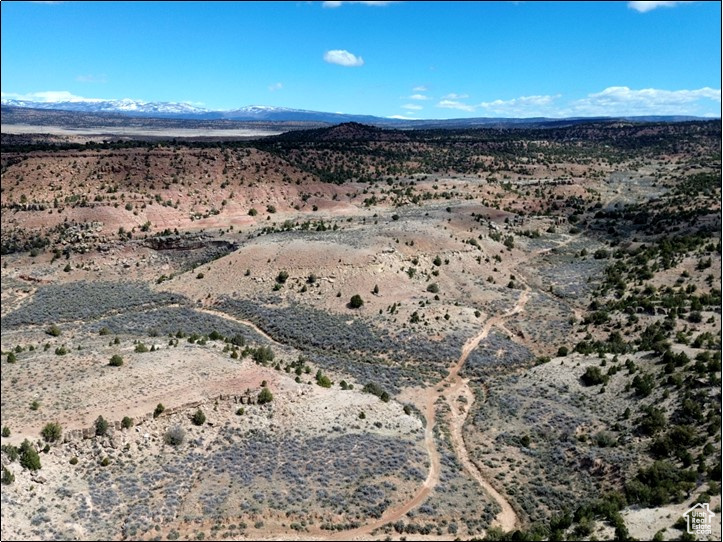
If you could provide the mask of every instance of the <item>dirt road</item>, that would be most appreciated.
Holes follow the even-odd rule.
[[[459,358],[450,369],[448,376],[432,387],[423,390],[416,394],[415,403],[423,412],[426,422],[424,442],[430,461],[428,476],[412,497],[400,505],[387,509],[380,518],[355,529],[336,533],[328,539],[333,540],[354,540],[369,536],[374,530],[405,517],[408,512],[424,502],[438,482],[440,474],[440,459],[434,438],[434,429],[436,422],[436,403],[441,397],[449,404],[451,413],[449,423],[452,444],[456,455],[465,470],[502,509],[492,524],[507,532],[519,528],[520,520],[510,502],[494,487],[470,458],[462,433],[465,422],[475,398],[467,380],[460,378],[459,373],[471,353],[486,338],[493,327],[501,325],[504,320],[523,311],[530,295],[530,288],[522,281],[524,287],[514,307],[506,313],[487,319],[479,333],[464,344]],[[230,319],[250,327],[271,341],[276,342],[262,330],[249,321],[241,320],[207,308],[200,311]]]
[[[463,467],[498,504],[501,509],[493,524],[507,532],[518,528],[520,524],[519,518],[508,500],[494,488],[470,458],[462,433],[464,424],[475,398],[473,393],[468,384],[468,380],[462,379],[458,374],[470,354],[488,335],[493,326],[501,323],[504,319],[523,311],[529,297],[530,290],[526,287],[522,292],[515,306],[512,310],[502,315],[491,318],[487,321],[480,333],[468,341],[463,348],[461,356],[446,379],[450,384],[441,394],[450,407],[450,432],[452,444],[456,455]],[[463,401],[458,400],[463,397]]]
[[[506,319],[524,310],[530,294],[530,289],[526,285],[513,308],[506,313],[488,319],[479,333],[465,343],[460,356],[447,377],[434,386],[426,389],[417,395],[416,402],[424,414],[426,420],[425,437],[425,446],[430,458],[430,469],[426,480],[411,499],[400,505],[389,509],[379,519],[352,530],[339,533],[331,537],[332,540],[353,540],[370,535],[374,530],[386,524],[404,518],[409,511],[422,504],[439,480],[440,466],[439,452],[436,447],[433,430],[436,422],[435,404],[440,397],[445,399],[451,408],[450,425],[453,446],[457,457],[464,468],[499,505],[501,510],[493,523],[506,531],[511,531],[519,527],[520,521],[509,501],[492,486],[469,457],[462,434],[462,429],[470,408],[474,400],[474,395],[467,382],[459,376],[459,372],[470,354],[488,335],[491,329]],[[461,395],[467,400],[466,406],[462,407],[455,406],[455,402]]]

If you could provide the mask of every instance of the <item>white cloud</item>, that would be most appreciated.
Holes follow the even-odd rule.
[[[708,87],[695,90],[678,90],[674,91],[650,88],[637,90],[624,86],[609,87],[598,93],[593,93],[582,99],[574,101],[570,104],[571,114],[580,115],[599,115],[610,116],[623,115],[627,116],[638,115],[705,115],[710,114],[708,106],[705,111],[701,108],[710,105],[707,101],[713,101],[720,110],[721,98],[721,90]]]
[[[643,13],[653,10],[660,7],[676,7],[677,5],[684,4],[693,3],[690,1],[628,1],[628,7],[637,11]]]
[[[470,104],[461,102],[467,95],[453,93],[446,95],[436,106],[440,108],[453,109],[469,112],[477,112],[482,115],[488,115],[514,117],[554,116],[552,109],[553,102],[561,95],[550,96],[542,95],[524,96],[507,100],[498,99],[493,101]]]
[[[425,92],[429,89],[426,86],[422,85],[418,86],[417,86],[412,89],[415,92]]]
[[[87,98],[74,95],[67,91],[45,91],[39,92],[25,94],[11,93],[1,93],[1,98],[49,103],[62,102],[81,102],[85,101],[92,102],[100,102],[104,99]]]
[[[545,116],[550,114],[550,107],[560,95],[551,96],[549,95],[534,95],[532,96],[524,96],[507,100],[498,99],[490,102],[483,102],[479,104],[479,107],[488,113],[493,113],[501,115],[525,117],[536,116]]]
[[[80,82],[89,83],[107,83],[107,75],[95,75],[89,74],[87,75],[80,75],[76,76],[76,81]]]
[[[436,105],[440,108],[454,109],[484,116],[525,118],[534,117],[551,117],[556,118],[602,116],[608,117],[662,115],[720,116],[721,90],[708,87],[692,90],[634,89],[624,86],[613,86],[579,99],[562,101],[562,95],[533,95],[507,99],[499,99],[473,104],[466,103],[460,99],[451,99],[449,94]]]
[[[414,104],[406,104],[401,107],[408,110],[422,110],[423,108],[422,106]]]
[[[401,115],[393,115],[386,118],[404,120],[419,120],[417,118]]]
[[[357,56],[345,50],[330,50],[325,53],[323,57],[326,62],[348,67],[354,67],[361,66],[365,63],[361,56]]]
[[[428,96],[420,94],[417,93],[410,96],[407,98],[414,100],[419,100],[421,101],[430,99],[428,97]]]
[[[437,105],[438,108],[455,109],[470,112],[474,112],[476,108],[472,105],[465,104],[461,102],[453,100],[441,100]]]
[[[268,89],[271,92],[277,91],[282,89],[283,88],[283,84],[281,82],[277,82],[269,86]]]
[[[450,93],[444,96],[443,95],[443,99],[448,100],[457,100],[469,98],[469,94],[462,94]]]
[[[396,1],[325,1],[321,3],[324,8],[338,8],[345,4],[360,4],[368,6],[373,6],[382,7],[386,6],[390,4],[397,3]]]

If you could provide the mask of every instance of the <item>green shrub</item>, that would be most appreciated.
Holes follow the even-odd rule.
[[[607,375],[603,375],[599,367],[592,366],[587,368],[585,372],[581,377],[582,382],[586,386],[590,386],[602,384],[607,382],[609,378]]]
[[[437,283],[432,283],[427,286],[427,291],[431,293],[439,293],[439,287]]]
[[[649,467],[640,469],[635,478],[626,484],[625,489],[629,504],[640,504],[650,506],[658,506],[673,502],[680,502],[685,499],[686,494],[694,487],[697,474],[691,470],[684,470],[667,461],[656,461]]]
[[[655,385],[654,378],[651,374],[646,374],[642,376],[638,375],[635,376],[632,383],[632,386],[635,390],[637,396],[646,397],[650,395]]]
[[[56,442],[61,438],[62,434],[62,427],[59,423],[55,422],[48,422],[41,431],[41,435],[46,442]]]
[[[76,465],[78,462],[78,458],[75,456],[71,458],[69,462],[72,465]]]
[[[321,375],[317,374],[317,378],[316,381],[319,386],[326,388],[330,388],[333,384],[331,380],[325,375],[321,374]]]
[[[127,429],[131,428],[134,424],[134,423],[133,419],[127,416],[124,416],[121,422],[121,426],[123,429]]]
[[[21,445],[20,450],[20,463],[22,467],[32,471],[36,471],[42,468],[41,467],[40,458],[37,451],[26,438]]]
[[[273,351],[269,346],[263,347],[263,346],[258,348],[253,352],[252,357],[256,363],[265,364],[271,362],[275,358]]]
[[[276,278],[276,282],[280,284],[283,284],[288,280],[289,276],[288,272],[284,271],[280,271]]]
[[[19,456],[19,449],[12,445],[2,445],[1,449],[3,453],[5,453],[8,458],[9,462],[14,462]]]
[[[206,417],[203,411],[199,408],[194,414],[191,419],[192,423],[197,426],[202,426],[206,421]]]
[[[99,335],[103,336],[108,335],[110,334],[110,330],[109,328],[104,326],[99,331]]]
[[[165,409],[165,408],[162,403],[159,403],[156,407],[153,414],[153,417],[156,418],[162,414]]]
[[[9,485],[13,483],[15,479],[14,475],[7,467],[3,467],[3,472],[1,480],[2,485]]]
[[[594,259],[605,259],[609,258],[609,253],[610,252],[605,249],[601,248],[597,250],[596,250],[593,255]]]
[[[177,425],[167,430],[164,436],[164,442],[169,445],[176,446],[182,444],[185,438],[185,431],[179,426]]]
[[[46,331],[46,334],[56,337],[61,335],[61,333],[62,333],[60,329],[56,324],[52,324]]]
[[[3,426],[2,431],[2,437],[6,438],[10,436],[11,434],[10,428],[7,426]]]
[[[7,355],[7,362],[10,363],[16,363],[17,359],[15,353],[13,352],[9,352]]]
[[[258,395],[257,400],[258,404],[264,404],[269,403],[273,400],[273,396],[271,392],[268,388],[264,387],[260,392]]]
[[[387,402],[389,401],[390,397],[388,393],[376,383],[370,382],[363,387],[362,391],[373,394],[379,397],[382,401]]]
[[[107,421],[101,416],[99,416],[94,423],[95,433],[96,436],[102,436],[106,435],[109,425]]]
[[[115,367],[119,367],[123,365],[124,361],[121,355],[115,354],[110,358],[109,365]]]
[[[349,304],[350,308],[357,309],[355,308],[360,308],[364,303],[360,295],[356,294],[355,295],[351,297]]]
[[[252,208],[248,211],[248,215],[253,216],[257,216],[258,212],[255,208]]]

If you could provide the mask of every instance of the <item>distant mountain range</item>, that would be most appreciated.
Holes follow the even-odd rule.
[[[102,100],[98,99],[58,102],[37,102],[25,100],[1,99],[2,108],[19,108],[37,110],[74,112],[87,114],[116,115],[139,118],[182,119],[201,121],[223,120],[230,121],[296,122],[313,123],[338,124],[349,122],[356,122],[379,126],[402,128],[465,128],[487,126],[491,127],[512,126],[559,126],[593,121],[664,122],[676,122],[700,120],[712,120],[689,116],[657,116],[574,118],[561,119],[540,117],[536,118],[481,118],[406,120],[364,115],[343,114],[258,105],[248,106],[233,110],[215,111],[185,103],[165,102],[148,102],[130,99],[114,100]]]
[[[390,119],[368,115],[351,115],[304,110],[270,106],[254,105],[232,110],[214,111],[185,103],[165,102],[149,102],[128,99],[116,100],[101,100],[50,102],[36,102],[24,100],[2,99],[0,103],[5,106],[45,110],[56,110],[89,113],[115,113],[138,117],[181,118],[199,120],[271,121],[298,121],[331,123],[356,122],[376,123],[382,121],[395,121]]]

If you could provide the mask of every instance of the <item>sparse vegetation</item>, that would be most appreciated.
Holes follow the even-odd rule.
[[[203,411],[200,408],[196,410],[191,419],[193,424],[197,426],[202,426],[206,421],[206,417]]]
[[[166,431],[164,435],[164,442],[169,445],[176,447],[181,445],[185,439],[185,432],[182,427],[176,425]]]
[[[94,422],[94,430],[96,436],[106,436],[109,426],[108,422],[100,415]]]
[[[59,441],[62,435],[62,427],[59,423],[55,422],[49,422],[42,428],[41,435],[46,442],[51,443]]]
[[[257,399],[258,404],[262,405],[269,403],[273,400],[273,395],[271,391],[265,386],[259,393]]]
[[[109,365],[115,367],[119,367],[123,365],[124,361],[122,357],[122,356],[115,354],[110,358]]]
[[[36,471],[41,469],[41,465],[40,458],[37,451],[30,442],[29,440],[25,439],[20,447],[19,454],[19,461],[21,466],[26,469],[32,471]]]
[[[2,476],[0,480],[3,486],[4,485],[11,485],[15,480],[15,476],[7,467],[3,466],[3,471]]]
[[[427,499],[408,514],[364,536],[462,538],[587,539],[605,522],[618,539],[629,538],[622,509],[708,499],[720,488],[720,122],[603,122],[539,128],[397,131],[345,125],[253,141],[107,141],[73,147],[67,142],[22,148],[3,138],[3,253],[13,252],[3,276],[3,416],[16,434],[77,412],[138,412],[137,431],[98,433],[98,426],[65,432],[66,446],[31,450],[47,450],[54,469],[45,482],[11,464],[22,452],[9,444],[3,446],[3,464],[22,481],[7,488],[9,503],[23,489],[15,521],[50,538],[72,537],[59,526],[72,524],[97,538],[250,538],[246,525],[279,533],[339,532],[363,526],[414,494],[427,477],[430,462],[423,428],[430,411],[392,402],[404,388],[417,387],[435,410],[433,449],[439,459],[439,479]],[[460,462],[458,442],[520,516],[520,533],[489,528],[500,510]],[[67,210],[88,206],[88,217],[129,205],[134,221],[111,227],[75,223]],[[172,416],[159,403],[150,422],[140,410],[149,397],[173,397]],[[173,214],[178,230],[150,224],[152,205]],[[486,334],[454,374],[463,347],[485,329]],[[88,499],[75,502],[66,475],[76,477]],[[132,359],[118,372],[100,367],[128,352]],[[126,415],[119,426],[130,430],[134,421]],[[215,222],[187,224],[221,214]],[[23,219],[42,226],[24,230]],[[203,428],[181,428],[180,419]],[[198,409],[198,397],[213,398]]]

